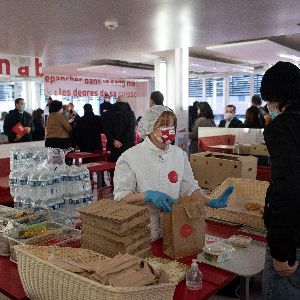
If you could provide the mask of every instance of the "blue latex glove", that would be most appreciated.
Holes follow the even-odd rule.
[[[145,200],[152,203],[157,207],[163,211],[170,212],[172,211],[172,205],[175,204],[176,204],[176,200],[171,197],[168,195],[162,192],[149,190],[145,192]]]
[[[208,201],[208,205],[213,208],[223,208],[227,207],[227,203],[229,198],[233,191],[233,187],[231,186],[230,186],[226,188],[227,189],[223,192],[224,193],[217,198],[214,198]]]

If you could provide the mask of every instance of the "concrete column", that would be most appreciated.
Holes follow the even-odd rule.
[[[155,90],[160,90],[164,94],[165,100],[164,104],[172,109],[176,114],[178,118],[178,124],[180,124],[177,129],[182,129],[181,127],[187,128],[188,120],[188,101],[189,93],[188,89],[189,71],[189,52],[188,48],[177,48],[172,50],[164,52],[164,54],[160,57],[155,60]]]

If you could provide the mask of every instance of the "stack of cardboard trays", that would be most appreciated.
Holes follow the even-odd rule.
[[[120,253],[127,253],[141,257],[146,257],[152,254],[150,246],[151,240],[151,235],[149,227],[150,219],[148,209],[145,207],[132,205],[116,201],[103,199],[103,200],[97,202],[79,209],[81,215],[82,225],[82,232],[81,247],[95,251],[107,256],[112,257]]]

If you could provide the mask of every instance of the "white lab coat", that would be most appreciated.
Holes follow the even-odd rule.
[[[200,189],[197,182],[194,178],[190,164],[186,153],[177,146],[170,145],[164,150],[158,149],[147,136],[144,141],[123,153],[117,162],[114,175],[114,196],[115,200],[119,201],[128,194],[144,192],[150,190],[163,192],[176,199],[181,195],[189,196],[196,190]],[[156,240],[162,236],[162,223],[160,210],[149,202],[147,205],[150,211],[150,224],[152,240]],[[178,179],[176,183],[176,178],[176,172]]]

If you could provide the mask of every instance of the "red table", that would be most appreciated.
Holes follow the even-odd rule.
[[[0,177],[0,203],[1,205],[5,205],[12,206],[13,202],[13,199],[10,193],[9,181],[9,177],[7,176],[3,176],[5,177]]]
[[[66,158],[73,159],[75,159],[75,164],[78,165],[79,163],[79,159],[89,158],[93,158],[98,159],[100,160],[103,156],[101,152],[92,153],[88,152],[70,152],[66,154]]]
[[[93,162],[80,165],[86,167],[89,171],[91,173],[95,172],[97,175],[97,187],[98,189],[102,187],[102,181],[103,183],[102,177],[103,179],[103,173],[106,171],[114,171],[116,163],[105,161],[101,161],[97,162]]]
[[[201,290],[197,291],[190,291],[186,288],[185,281],[182,281],[176,288],[173,300],[194,300],[207,299],[215,294],[223,287],[233,280],[235,276],[234,274],[222,270],[205,264],[200,264],[199,267],[203,274],[203,286]],[[27,300],[26,296],[21,283],[16,265],[10,261],[8,257],[0,257],[0,292],[13,299]],[[248,235],[255,239],[262,241],[265,241],[264,237],[248,234],[244,232],[241,233],[238,226],[231,226],[206,220],[206,234],[227,238],[234,234],[241,234]],[[153,255],[161,257],[166,257],[163,253],[162,244],[162,240],[157,241],[152,243],[152,251]],[[190,265],[195,255],[179,259],[180,262]]]

